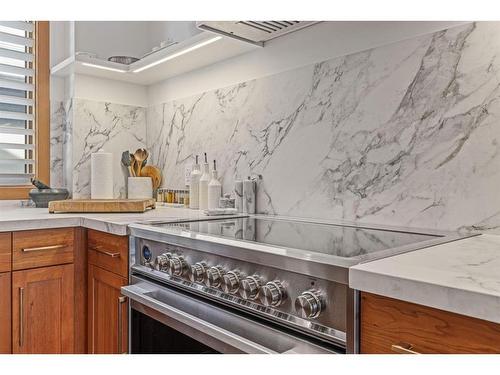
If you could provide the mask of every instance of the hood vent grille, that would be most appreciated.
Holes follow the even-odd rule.
[[[316,23],[318,23],[313,21],[203,21],[197,23],[197,27],[203,30],[209,31],[261,46],[264,46],[264,43],[270,40],[298,30]]]

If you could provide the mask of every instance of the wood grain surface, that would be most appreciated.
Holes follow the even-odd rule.
[[[64,265],[12,272],[12,321],[13,353],[38,354],[74,353],[74,307],[73,264]]]
[[[102,200],[98,199],[92,200],[69,200],[54,201],[50,202],[48,208],[50,213],[66,212],[79,213],[142,213],[149,209],[155,208],[155,199],[122,199]]]
[[[13,262],[12,270],[18,270],[62,264],[72,263],[74,256],[73,249],[75,232],[75,228],[60,228],[54,229],[33,230],[13,232],[13,250],[12,255]]]
[[[10,272],[0,273],[0,354],[8,354],[12,353],[11,340],[11,273]]]
[[[128,265],[129,243],[128,236],[119,236],[104,232],[93,230],[88,230],[88,256],[89,264],[94,264],[104,269],[117,274],[128,279]]]
[[[441,353],[445,354],[460,353],[500,353],[500,324],[490,322],[424,306],[367,293],[361,293],[361,306],[360,349],[361,353],[397,353],[398,347],[407,348],[419,353]]]
[[[0,234],[0,272],[5,272],[11,270],[11,257],[12,247],[11,232],[5,232]]]
[[[89,339],[89,354],[120,354],[127,351],[127,340],[128,328],[127,307],[126,303],[120,303],[121,292],[120,287],[127,285],[127,279],[93,265],[89,265],[88,305],[89,327],[88,335]],[[119,325],[119,310],[121,310],[121,314],[122,320]]]

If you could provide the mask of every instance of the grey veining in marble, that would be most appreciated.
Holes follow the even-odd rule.
[[[120,164],[121,154],[124,150],[135,150],[146,146],[146,108],[78,99],[73,99],[73,110],[72,139],[71,143],[72,151],[72,169],[71,174],[73,198],[90,198],[90,158],[91,154],[100,150],[113,153],[115,157],[114,166],[114,198],[126,198],[126,190],[127,170]]]
[[[243,188],[242,199],[243,205],[242,209],[244,214],[255,214],[256,210],[256,181],[246,179],[248,180],[243,181]]]
[[[70,99],[65,102],[65,112],[66,116],[65,129],[63,139],[63,186],[65,187],[72,193],[72,181],[73,161],[73,125],[74,121],[73,116],[73,101],[74,100]]]
[[[63,140],[65,132],[66,113],[64,106],[64,102],[60,101],[51,102],[50,136],[50,184],[54,187],[62,187],[64,182],[63,179]]]
[[[258,187],[257,212],[262,213],[351,220],[384,224],[445,229],[500,231],[500,22],[480,22],[465,25],[337,58],[274,75],[203,93],[148,108],[148,146],[152,153],[152,162],[159,165],[171,186],[183,184],[184,165],[192,162],[194,155],[207,152],[210,159],[217,159],[224,192],[232,192],[234,178],[256,173],[264,176]]]

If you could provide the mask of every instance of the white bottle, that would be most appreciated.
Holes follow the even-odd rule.
[[[209,167],[209,166],[206,153],[204,154],[205,162],[203,165],[202,174],[199,181],[199,209],[204,210],[208,209],[208,184],[210,180]]]
[[[189,204],[190,209],[199,209],[199,185],[201,174],[200,166],[198,162],[198,155],[196,155],[196,161],[193,167],[190,175],[189,196],[190,199]]]
[[[212,173],[212,178],[208,185],[208,209],[210,210],[214,209],[219,208],[219,202],[222,192],[222,188],[221,184],[218,179],[218,173],[216,167],[216,162],[214,159],[214,165]]]

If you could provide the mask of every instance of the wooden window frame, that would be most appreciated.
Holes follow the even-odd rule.
[[[35,83],[35,177],[47,184],[50,184],[50,43],[49,21],[35,21],[34,57]],[[19,199],[26,199],[29,197],[28,192],[32,189],[32,185],[15,185],[13,186],[0,186],[0,200]]]

